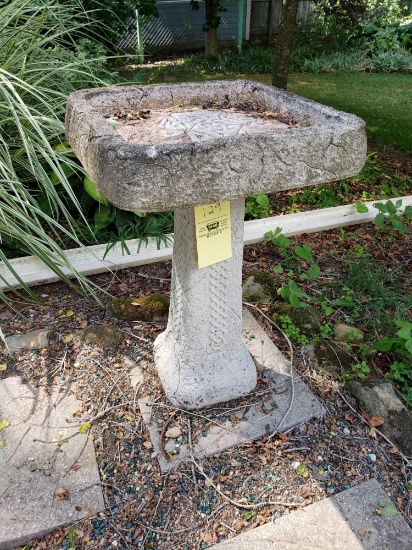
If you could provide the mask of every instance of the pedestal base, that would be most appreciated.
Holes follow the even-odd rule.
[[[254,362],[249,352],[242,341],[237,346],[229,350],[211,354],[205,357],[183,357],[176,353],[179,346],[171,332],[167,331],[158,336],[154,344],[155,360],[157,370],[167,396],[174,406],[190,410],[197,409],[243,396],[253,390],[257,382],[257,374]]]
[[[155,361],[165,392],[173,404],[185,409],[195,409],[241,397],[251,391],[256,386],[257,376],[254,362],[242,341],[242,295],[241,291],[244,223],[244,199],[233,201],[230,208],[231,216],[232,257],[202,269],[198,268],[194,208],[175,209],[175,229],[170,311],[168,325],[165,332],[155,340]]]

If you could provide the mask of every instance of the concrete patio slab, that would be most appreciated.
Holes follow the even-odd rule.
[[[60,388],[39,388],[23,383],[17,376],[0,380],[0,426],[4,426],[0,433],[0,500],[1,504],[0,537],[0,550],[13,548],[59,527],[81,519],[105,508],[93,446],[87,435],[78,433],[79,420],[73,418],[72,412],[79,409],[79,404],[68,388],[62,392]]]
[[[274,523],[269,523],[214,546],[213,550],[250,550],[251,546],[255,550],[412,550],[412,531],[402,516],[386,517],[377,515],[375,510],[379,505],[379,500],[389,500],[377,481],[372,479],[353,488],[282,517]]]
[[[243,310],[243,339],[255,362],[259,377],[265,384],[262,385],[262,395],[252,394],[243,398],[236,407],[240,415],[223,422],[210,424],[199,437],[192,437],[193,455],[200,458],[218,453],[249,440],[255,440],[276,429],[282,421],[280,432],[302,423],[323,415],[325,411],[322,405],[294,370],[293,379],[294,393],[292,407],[286,416],[292,397],[291,370],[289,362],[277,348],[261,326],[249,311]],[[181,462],[190,453],[183,434],[180,438],[168,440],[165,447],[167,453],[171,450],[178,451],[173,460],[167,460],[160,449],[160,437],[163,427],[157,423],[150,401],[143,397],[138,401],[141,412],[148,429],[154,449],[162,471],[167,472]]]

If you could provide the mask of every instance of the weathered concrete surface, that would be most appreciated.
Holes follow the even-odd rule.
[[[242,402],[237,404],[237,411],[244,414],[216,425],[205,426],[205,433],[198,437],[192,437],[193,453],[195,457],[203,457],[218,453],[249,440],[258,439],[276,428],[284,417],[291,401],[291,389],[290,366],[287,360],[268,337],[264,330],[249,312],[243,310],[243,339],[249,352],[253,354],[258,370],[260,379],[267,384],[259,387],[261,391],[267,387],[268,393],[259,397],[252,395],[244,397]],[[280,431],[286,430],[301,423],[323,415],[324,409],[318,400],[294,371],[294,396],[292,408],[285,418]],[[138,402],[144,420],[148,429],[156,456],[163,472],[169,471],[188,455],[189,449],[179,438],[169,441],[165,446],[166,451],[179,449],[175,460],[167,460],[160,450],[160,435],[162,428],[155,421],[150,405],[145,398],[141,398]],[[259,401],[259,407],[254,406]],[[253,405],[248,408],[249,402]]]
[[[22,383],[18,377],[11,377],[0,381],[0,420],[7,420],[10,424],[0,432],[0,439],[6,441],[0,448],[0,550],[13,548],[60,526],[79,520],[104,508],[99,476],[92,443],[86,434],[78,434],[60,445],[54,444],[69,437],[78,431],[79,421],[73,419],[72,412],[80,407],[74,396],[54,388],[47,391]]]
[[[390,518],[373,514],[375,508],[379,507],[379,500],[389,500],[376,480],[369,480],[353,488],[294,512],[275,521],[213,546],[214,550],[272,550],[276,549],[283,550],[412,550],[412,531],[401,515]]]
[[[154,342],[154,353],[156,366],[167,396],[174,405],[187,409],[195,409],[243,396],[255,387],[257,379],[256,368],[252,358],[242,341],[242,295],[241,282],[242,272],[244,199],[231,202],[232,257],[204,269],[198,268],[194,212],[193,208],[179,209],[175,212],[175,239],[171,291],[171,303],[167,328]]]
[[[343,113],[287,92],[257,82],[238,80],[157,85],[117,87],[75,92],[69,96],[66,117],[66,133],[68,140],[99,191],[117,206],[127,210],[159,211],[236,199],[250,195],[309,185],[348,177],[359,172],[366,157],[365,123],[355,116]],[[229,122],[212,124],[217,112],[211,115],[209,124],[203,124],[200,133],[186,132],[187,142],[167,143],[146,144],[128,142],[105,120],[117,112],[162,109],[182,104],[189,111],[206,103],[223,103],[228,96],[232,104],[247,102],[256,103],[266,110],[294,120],[299,124],[286,128],[264,129],[256,133],[248,133],[241,123],[238,131],[228,132]],[[159,133],[164,132],[166,121],[159,124]]]

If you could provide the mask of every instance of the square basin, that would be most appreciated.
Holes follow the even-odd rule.
[[[359,172],[363,165],[366,153],[365,122],[359,118],[261,83],[241,80],[139,86],[113,87],[75,92],[69,95],[66,118],[66,132],[68,140],[100,193],[115,205],[123,209],[143,212],[168,210],[226,200],[234,200],[251,195],[310,185],[349,177]]]

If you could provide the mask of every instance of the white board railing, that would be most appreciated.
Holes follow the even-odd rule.
[[[279,216],[245,222],[244,244],[251,244],[263,241],[265,233],[280,227],[285,235],[292,236],[307,233],[311,233],[373,221],[378,211],[373,205],[376,201],[365,203],[369,211],[365,213],[357,213],[355,205],[348,205]],[[141,250],[137,252],[139,240],[130,240],[125,243],[132,254],[128,255],[122,249],[120,244],[115,245],[105,257],[106,245],[98,245],[70,250],[66,253],[72,266],[80,273],[86,275],[168,260],[172,258],[173,246],[161,245],[158,250],[155,238],[150,238],[147,247],[142,243]],[[59,280],[55,273],[35,256],[30,256],[10,260],[10,264],[24,283],[30,286],[52,282]],[[0,261],[0,290],[7,290],[9,286],[18,287],[20,283],[6,267],[4,263]],[[402,209],[412,204],[412,196],[401,197],[402,203]],[[65,274],[71,276],[72,272],[66,268],[62,268]]]

